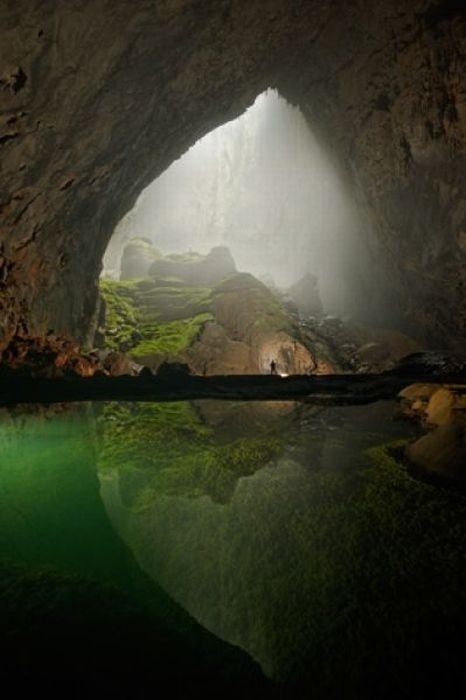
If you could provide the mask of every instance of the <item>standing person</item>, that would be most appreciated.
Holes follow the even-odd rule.
[[[270,364],[270,373],[273,375],[277,375],[277,370],[276,363],[273,359]]]

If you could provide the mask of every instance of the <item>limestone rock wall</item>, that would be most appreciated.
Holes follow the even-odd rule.
[[[348,175],[361,214],[366,220],[365,242],[373,261],[367,277],[379,319],[381,311],[434,346],[446,343],[464,351],[466,330],[466,188],[464,178],[466,163],[466,12],[460,2],[426,2],[371,2],[371,11],[362,11],[364,3],[349,3],[339,9],[339,19],[332,15],[318,41],[320,61],[312,67],[312,76],[303,69],[294,94],[313,127],[319,131]]]
[[[94,315],[102,255],[116,224],[131,207],[141,190],[206,131],[239,114],[268,86],[277,87],[284,96],[300,105],[312,128],[331,151],[366,218],[365,242],[374,259],[367,281],[383,300],[386,313],[432,339],[433,345],[449,340],[459,348],[465,335],[464,277],[466,214],[464,173],[466,140],[465,48],[465,19],[459,3],[430,0],[376,0],[371,4],[338,0],[249,0],[159,0],[88,0],[18,0],[0,6],[0,348],[14,333],[71,332],[84,341]]]

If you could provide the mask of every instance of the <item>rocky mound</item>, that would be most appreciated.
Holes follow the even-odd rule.
[[[320,316],[323,312],[323,305],[319,294],[317,277],[308,272],[295,284],[288,288],[287,293],[290,298],[296,305],[301,315],[308,316]]]
[[[147,276],[150,268],[154,261],[161,257],[161,253],[156,249],[148,239],[144,238],[134,238],[128,242],[124,249],[121,262],[120,279],[140,278]]]
[[[276,363],[278,371],[287,374],[312,372],[317,365],[312,353],[300,340],[299,331],[285,307],[266,286],[250,274],[236,273],[233,260],[227,248],[215,248],[205,257],[189,255],[160,259],[153,263],[150,277],[116,282],[103,279],[101,286],[106,308],[105,327],[99,329],[99,335],[104,336],[104,344],[115,351],[127,351],[134,360],[156,370],[162,362],[186,362],[195,374],[241,374],[269,372],[272,360]]]
[[[381,372],[391,368],[402,357],[420,349],[416,343],[399,333],[381,330],[375,331],[342,322],[339,318],[315,315],[321,309],[315,277],[307,275],[291,289],[296,299],[290,299],[290,290],[284,294],[275,288],[271,288],[249,273],[236,272],[235,264],[227,247],[217,247],[205,256],[190,252],[182,255],[160,256],[151,263],[149,276],[119,281],[101,280],[101,290],[104,300],[105,318],[95,338],[101,338],[101,345],[117,352],[127,352],[133,360],[154,370],[164,361],[187,363],[193,373],[202,375],[223,374],[253,374],[275,372],[282,375],[299,374],[324,374],[346,372]],[[140,271],[146,266],[149,244],[132,247],[142,251]],[[153,248],[150,255],[160,255]]]
[[[232,273],[236,272],[236,266],[228,248],[224,246],[214,247],[205,257],[195,253],[190,253],[182,255],[170,255],[157,260],[150,265],[149,276],[157,278],[175,278],[181,280],[187,285],[198,286],[213,286]]]

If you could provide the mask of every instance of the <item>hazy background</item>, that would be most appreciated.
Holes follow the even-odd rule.
[[[239,118],[218,128],[199,141],[141,194],[134,209],[121,221],[108,248],[104,261],[104,274],[118,276],[121,253],[127,240],[136,236],[146,237],[164,253],[192,250],[203,253],[215,245],[228,245],[239,269],[248,271],[281,287],[289,286],[307,272],[317,275],[326,312],[343,314],[348,311],[353,296],[360,294],[360,268],[363,255],[358,236],[360,225],[353,206],[331,162],[310,131],[299,109],[291,106],[274,91],[270,90],[258,97],[254,105]]]

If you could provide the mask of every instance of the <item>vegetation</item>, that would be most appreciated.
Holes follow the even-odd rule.
[[[199,262],[204,260],[205,256],[193,251],[189,251],[184,253],[175,253],[167,255],[166,259],[177,262],[189,263],[192,262]]]
[[[105,471],[118,469],[120,479],[124,484],[126,504],[137,510],[143,509],[159,497],[169,495],[181,495],[189,497],[209,496],[215,501],[224,503],[230,499],[238,479],[251,474],[278,456],[282,450],[282,440],[267,434],[257,437],[246,437],[227,440],[217,438],[213,429],[203,424],[191,403],[178,402],[161,404],[106,404],[104,411],[104,428],[98,466]]]
[[[110,349],[118,351],[122,347],[132,346],[134,338],[133,334],[137,330],[139,322],[138,313],[135,304],[135,288],[137,283],[132,280],[120,281],[116,281],[108,279],[100,279],[100,290],[106,306],[105,325],[105,343]]]
[[[156,361],[168,358],[172,361],[183,359],[183,354],[199,334],[203,325],[213,317],[209,314],[199,314],[190,319],[176,321],[156,323],[144,323],[140,325],[142,340],[138,341],[129,353],[131,357],[142,364],[150,364]]]
[[[113,350],[128,350],[131,357],[140,362],[152,363],[168,357],[173,360],[182,359],[182,355],[199,333],[203,325],[213,317],[207,312],[210,307],[210,290],[202,288],[193,288],[170,286],[158,286],[159,281],[148,279],[118,281],[103,279],[100,283],[101,292],[106,304],[105,344]]]

